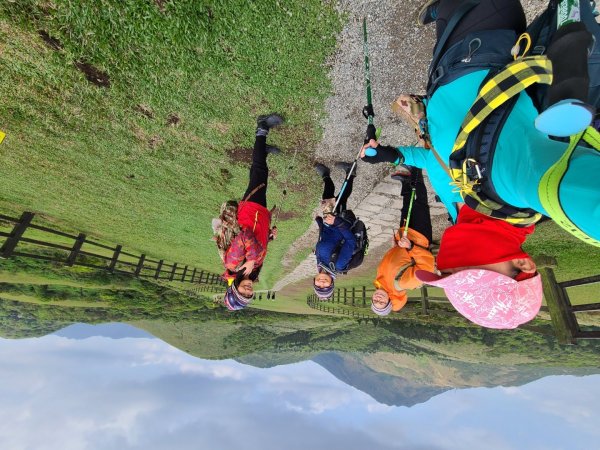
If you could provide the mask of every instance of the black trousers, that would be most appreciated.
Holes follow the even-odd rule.
[[[254,202],[266,207],[267,205],[266,197],[268,177],[268,173],[266,145],[266,136],[257,136],[255,142],[252,157],[252,162],[250,170],[248,187],[243,197],[244,200]],[[265,185],[257,190],[256,188],[262,184]]]
[[[352,193],[354,176],[350,176],[348,180],[346,187],[343,192],[337,207],[334,213],[338,213],[347,210],[347,201],[351,194]],[[334,198],[339,198],[335,196],[335,186],[332,180],[329,176],[323,177],[324,186],[323,190],[322,199]]]
[[[519,35],[525,31],[527,25],[525,15],[520,0],[481,0],[479,4],[469,11],[457,24],[451,34],[445,46],[447,48],[464,38],[468,33],[485,30],[504,29],[514,30]],[[438,9],[438,15],[436,21],[436,27],[437,39],[439,39],[443,33],[456,8],[461,4],[462,0],[441,0]]]
[[[417,231],[426,237],[431,244],[432,238],[432,226],[430,212],[427,195],[427,190],[424,183],[421,169],[413,168],[411,178],[413,183],[403,182],[402,184],[401,195],[403,199],[403,204],[401,214],[400,225],[403,231],[408,215],[410,204],[410,200],[412,193],[412,184],[415,184],[415,197],[413,203],[409,224],[409,228]]]

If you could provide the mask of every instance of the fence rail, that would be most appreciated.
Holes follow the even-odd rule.
[[[334,291],[334,295],[327,301],[322,301],[314,294],[307,295],[307,305],[313,309],[319,310],[323,312],[328,312],[360,318],[369,319],[379,317],[372,313],[366,314],[359,311],[351,310],[335,305],[343,304],[349,306],[367,307],[370,303],[371,294],[377,289],[372,287],[362,286],[361,287],[345,288],[338,288]],[[407,299],[407,303],[417,304],[420,303],[423,315],[429,315],[432,311],[430,307],[430,303],[441,303],[450,304],[446,297],[429,296],[427,286],[420,287],[421,297],[411,297]],[[457,314],[452,312],[436,309],[434,313],[451,316],[457,316]]]
[[[19,219],[0,214],[0,220],[14,225],[10,233],[0,231],[0,236],[6,238],[0,249],[0,258],[23,257],[44,260],[61,263],[67,266],[80,266],[107,270],[112,273],[121,273],[143,278],[151,278],[157,280],[177,281],[211,285],[226,286],[220,275],[176,262],[168,263],[163,260],[148,259],[144,253],[140,255],[124,251],[121,244],[113,246],[104,244],[88,238],[83,232],[76,235],[32,223],[35,214],[31,212],[24,212]],[[72,244],[58,243],[24,236],[28,230],[35,230],[72,240]],[[40,248],[58,250],[65,253],[59,255],[48,255],[32,253],[25,248],[23,244]],[[103,254],[95,253],[101,249],[108,251]]]

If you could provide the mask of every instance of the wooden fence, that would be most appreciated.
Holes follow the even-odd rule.
[[[335,303],[354,306],[360,306],[365,307],[370,306],[372,294],[375,290],[375,287],[360,286],[362,287],[342,288],[336,288],[332,297],[327,303]],[[438,302],[449,303],[446,297],[429,296],[427,287],[423,285],[420,289],[421,294],[420,298],[411,297],[407,300],[412,303],[421,303],[421,307],[424,314],[429,314],[429,302]]]
[[[224,286],[227,285],[218,274],[202,270],[179,263],[168,263],[163,260],[148,259],[145,254],[138,255],[124,251],[121,245],[105,245],[90,239],[83,233],[74,235],[32,223],[36,214],[29,212],[24,212],[19,219],[0,214],[0,220],[15,225],[10,233],[0,231],[0,237],[7,237],[0,249],[0,258],[20,257],[44,260],[61,263],[67,266],[81,266],[107,270],[112,273],[122,273],[132,275],[136,277]],[[73,243],[65,244],[30,238],[23,235],[29,230],[35,230],[55,236],[59,236],[61,240]],[[38,248],[60,250],[59,254],[48,255],[32,253],[23,248],[23,244],[28,244]]]
[[[313,309],[333,313],[359,318],[370,319],[377,316],[373,313],[366,314],[359,311],[351,310],[344,308],[338,305],[356,306],[361,307],[370,307],[372,294],[375,290],[375,287],[360,286],[362,287],[342,288],[337,288],[334,292],[333,296],[327,301],[322,301],[314,294],[307,295],[307,305]],[[430,303],[444,303],[449,304],[448,298],[444,297],[429,296],[427,286],[420,287],[421,297],[408,297],[407,304],[420,304],[421,312],[427,316],[431,313]],[[436,309],[434,313],[445,315],[457,316],[457,313],[450,312]]]
[[[568,289],[573,287],[600,283],[600,275],[560,282],[557,282],[553,269],[556,267],[556,259],[548,257],[540,263],[538,260],[538,270],[542,276],[544,295],[551,316],[552,324],[559,342],[565,344],[575,344],[578,339],[600,339],[600,331],[596,330],[582,330],[580,325],[577,320],[576,313],[596,311],[600,311],[600,288],[597,292],[598,297],[595,302],[591,303],[573,306],[569,298]]]
[[[578,339],[600,339],[600,330],[582,330],[577,320],[576,314],[581,312],[600,311],[600,290],[599,288],[597,302],[573,306],[570,301],[567,289],[573,287],[600,283],[600,275],[557,283],[553,270],[556,265],[556,260],[552,257],[543,256],[535,259],[542,277],[544,296],[547,306],[542,306],[541,311],[549,312],[555,334],[559,342],[563,344],[575,344]],[[312,308],[324,312],[339,314],[360,318],[373,318],[375,314],[365,314],[359,311],[349,310],[338,305],[342,305],[365,307],[370,306],[372,293],[376,291],[374,287],[361,286],[350,288],[337,288],[334,292],[332,298],[327,301],[322,301],[314,294],[307,296],[307,305]],[[432,312],[429,306],[431,302],[450,303],[446,297],[429,296],[427,286],[421,286],[421,297],[408,297],[408,303],[420,303],[422,313],[426,315]],[[436,309],[435,314],[452,315],[458,315],[445,311]]]

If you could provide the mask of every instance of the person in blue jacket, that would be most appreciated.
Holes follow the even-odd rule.
[[[356,245],[356,240],[351,228],[352,224],[343,218],[343,212],[347,210],[347,202],[352,192],[353,182],[356,175],[356,165],[346,162],[337,162],[336,167],[343,169],[346,175],[347,183],[345,188],[341,194],[341,197],[335,195],[335,186],[330,176],[330,168],[320,163],[316,164],[315,169],[322,179],[324,185],[321,203],[322,217],[317,215],[316,219],[319,229],[319,238],[315,248],[315,252],[317,263],[317,274],[313,280],[313,285],[316,296],[323,300],[330,298],[333,293],[336,273],[343,272],[347,267],[353,255]],[[336,208],[335,204],[339,197],[339,201]]]

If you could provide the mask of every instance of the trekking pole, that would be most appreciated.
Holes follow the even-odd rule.
[[[411,194],[409,206],[404,229],[403,233],[403,237],[407,237],[409,224],[413,205],[416,194],[416,185],[417,179],[416,171],[411,172]]]
[[[377,131],[373,123],[374,111],[373,111],[370,75],[370,67],[368,47],[367,30],[366,17],[363,17],[363,48],[365,68],[364,74],[365,78],[366,90],[367,104],[362,111],[363,115],[367,120],[368,124],[364,143],[368,143],[372,139],[377,139]],[[334,212],[336,210],[348,183],[349,179],[353,172],[358,162],[362,150],[362,146],[357,154],[340,190],[337,197],[334,209]]]
[[[416,192],[416,188],[413,186],[412,188],[409,206],[408,212],[407,216],[403,233],[403,237],[407,237],[409,224],[413,205]]]

